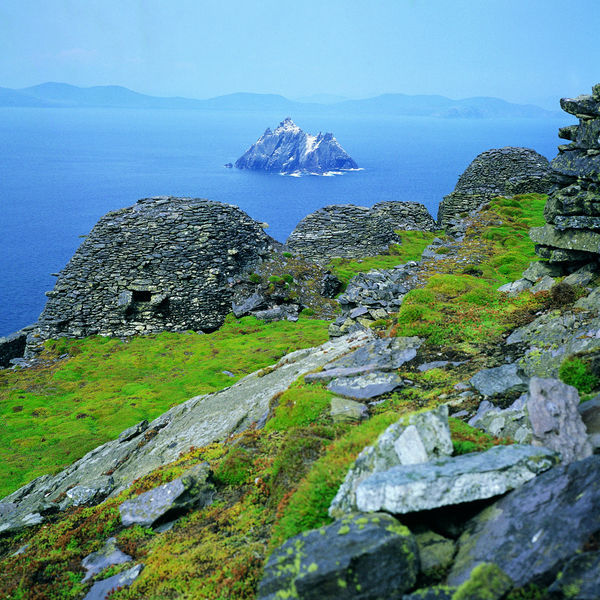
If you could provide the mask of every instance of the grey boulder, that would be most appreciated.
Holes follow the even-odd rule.
[[[272,553],[268,561],[258,589],[257,600],[274,600],[282,598],[300,598],[304,600],[337,600],[341,598],[357,600],[374,600],[399,597],[414,586],[419,568],[416,543],[410,531],[388,514],[352,515],[316,530],[305,532],[290,539]]]
[[[546,379],[534,377],[530,382],[529,398],[527,402],[529,417],[533,433],[533,444],[546,447],[561,453],[562,461],[566,463],[585,458],[592,454],[592,446],[588,440],[586,428],[578,411],[579,401],[579,395],[576,389],[555,379]]]
[[[481,394],[485,396],[493,396],[510,392],[519,391],[526,391],[527,387],[527,379],[521,375],[517,365],[513,363],[494,368],[484,369],[475,374],[470,380],[471,385]]]
[[[349,470],[329,508],[329,515],[335,518],[356,510],[356,489],[359,483],[374,473],[387,470],[396,465],[408,463],[415,464],[439,457],[451,454],[453,449],[448,421],[448,406],[442,405],[435,409],[422,413],[414,414],[391,425],[383,432],[372,446],[365,447]]]
[[[523,394],[509,407],[503,410],[495,406],[490,402],[486,400],[482,401],[476,414],[469,420],[468,424],[484,431],[496,437],[505,438],[510,438],[516,442],[522,444],[531,443],[532,435],[532,431],[527,409],[527,404],[528,394]]]
[[[389,372],[374,372],[368,374],[351,377],[340,377],[333,380],[328,384],[327,389],[338,395],[353,399],[362,400],[369,400],[393,391],[403,385],[403,380],[397,373]]]
[[[208,482],[209,468],[207,463],[203,463],[188,470],[179,478],[141,494],[134,499],[123,502],[119,507],[122,523],[126,527],[136,524],[144,526],[151,526],[158,522],[163,521],[174,514],[187,510],[193,507],[200,508],[211,503],[215,493],[214,485]]]
[[[331,399],[331,408],[330,413],[334,422],[359,422],[368,418],[368,409],[364,404],[347,399],[335,397]]]
[[[489,450],[455,457],[446,457],[418,465],[401,465],[369,476],[356,486],[356,507],[362,512],[384,511],[396,514],[415,512],[493,497],[518,487],[555,464],[559,458],[550,450],[523,445],[493,447]]]
[[[587,431],[589,441],[595,451],[600,449],[600,394],[594,398],[588,401],[581,403],[578,407],[578,411],[582,419]]]
[[[530,582],[549,585],[563,563],[581,549],[591,536],[600,531],[600,457],[593,456],[583,460],[558,466],[540,475],[491,505],[468,522],[466,529],[459,540],[459,550],[448,579],[448,585],[458,585],[467,579],[472,569],[481,562],[494,562],[513,579],[515,586],[522,586]]]

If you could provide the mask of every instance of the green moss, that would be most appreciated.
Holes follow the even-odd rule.
[[[265,427],[266,431],[285,431],[291,428],[304,426],[319,422],[323,423],[327,422],[331,399],[335,396],[322,384],[305,384],[302,379],[296,382],[277,399],[273,417],[267,423]]]
[[[563,382],[576,388],[582,394],[588,394],[594,391],[600,387],[600,379],[593,373],[589,363],[584,358],[576,357],[564,359],[559,369],[559,377]]]
[[[304,531],[317,528],[332,521],[327,512],[330,504],[351,465],[360,451],[371,442],[391,424],[397,421],[398,415],[394,413],[385,413],[359,425],[348,428],[348,433],[331,444],[326,454],[314,463],[306,477],[300,482],[297,488],[290,497],[288,502],[282,509],[274,526],[270,543],[270,550],[274,549],[286,540]]]
[[[466,423],[456,418],[450,418],[449,423],[454,451],[454,455],[460,455],[475,452],[485,451],[496,445],[512,443],[512,440],[505,438],[496,438],[476,428],[470,426]]]
[[[498,600],[503,597],[505,593],[509,591],[512,586],[512,581],[495,563],[481,563],[473,569],[468,580],[462,584],[452,596],[452,600]]]
[[[253,461],[252,455],[248,451],[243,448],[233,447],[228,452],[215,471],[214,476],[217,481],[229,485],[239,485],[245,482],[251,473]]]
[[[261,282],[262,280],[261,276],[256,273],[251,273],[248,278],[250,282],[257,284]]]

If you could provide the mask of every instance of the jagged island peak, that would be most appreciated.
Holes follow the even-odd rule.
[[[313,174],[322,175],[345,170],[358,169],[358,165],[340,145],[332,133],[312,135],[305,132],[287,116],[274,131],[267,127],[264,133],[235,163],[236,168],[288,174]]]

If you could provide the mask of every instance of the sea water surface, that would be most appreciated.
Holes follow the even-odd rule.
[[[479,120],[403,117],[302,114],[290,116],[307,132],[331,131],[363,170],[330,177],[292,177],[223,168],[225,163],[233,162],[269,127],[273,128],[288,115],[265,112],[213,112],[194,110],[58,109],[1,108],[0,119],[0,335],[5,335],[36,321],[45,303],[44,291],[52,289],[56,279],[49,274],[61,270],[98,219],[108,211],[132,205],[139,198],[160,195],[200,197],[235,204],[257,220],[269,223],[268,234],[283,242],[303,217],[325,205],[349,203],[366,206],[385,200],[417,201],[423,203],[435,218],[442,197],[452,191],[459,176],[477,154],[488,149],[510,145],[531,147],[550,159],[556,156],[557,128],[566,124],[565,120],[525,119]]]

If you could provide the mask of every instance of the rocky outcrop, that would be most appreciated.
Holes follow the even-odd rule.
[[[357,169],[358,165],[346,152],[331,133],[319,134],[315,136],[304,132],[288,117],[273,131],[268,128],[258,141],[249,148],[235,163],[236,168],[289,174],[296,173],[322,174],[327,172],[353,169]]]
[[[445,197],[439,207],[437,223],[440,228],[451,227],[488,201],[497,196],[510,196],[529,192],[546,193],[550,190],[552,183],[548,160],[530,148],[506,147],[486,151],[478,155],[461,175],[453,192]]]
[[[144,568],[144,564],[139,564],[127,570],[100,581],[95,582],[83,600],[106,600],[112,592],[118,589],[122,589],[131,585],[138,577]]]
[[[402,593],[413,588],[419,569],[416,542],[409,530],[388,514],[362,514],[358,513],[347,517],[330,525],[291,538],[275,551],[268,560],[258,591],[257,600],[274,600],[284,598],[295,598],[329,600],[348,598],[359,600],[371,600],[387,598],[400,598]]]
[[[329,336],[334,337],[362,328],[368,327],[377,320],[387,318],[390,314],[398,312],[405,295],[418,284],[418,263],[413,261],[390,269],[375,269],[365,273],[360,273],[351,279],[345,291],[338,296],[337,300],[341,308],[341,312],[329,327]]]
[[[600,252],[600,83],[593,87],[593,95],[583,95],[573,99],[561,98],[561,108],[579,119],[578,125],[564,127],[559,130],[559,136],[571,143],[559,146],[559,155],[550,163],[559,186],[550,194],[545,210],[546,226],[532,229],[530,236],[536,244],[536,251],[540,257],[568,266],[597,261]]]
[[[270,251],[270,240],[260,225],[235,206],[201,199],[159,197],[140,200],[134,206],[109,213],[99,221],[60,274],[53,290],[47,293],[48,300],[37,326],[28,337],[28,349],[32,349],[40,340],[61,336],[82,337],[94,334],[121,336],[161,331],[212,330],[218,328],[231,308],[230,280],[249,270]]]
[[[384,472],[397,465],[420,464],[432,459],[450,455],[453,450],[448,422],[448,407],[443,405],[433,410],[411,416],[405,420],[400,420],[389,427],[383,432],[372,446],[365,447],[351,467],[330,506],[329,511],[330,516],[338,518],[345,514],[357,510],[356,490],[363,481],[375,473]]]
[[[531,381],[527,406],[533,433],[532,444],[546,447],[559,452],[563,463],[568,463],[588,457],[592,454],[592,447],[587,438],[586,428],[577,409],[579,402],[579,395],[576,389],[557,380],[533,377]]]
[[[399,230],[412,230],[433,231],[437,229],[437,224],[424,205],[416,202],[388,201],[384,201],[373,205],[372,211],[385,217],[391,224],[394,229]]]
[[[401,242],[390,221],[383,215],[365,207],[350,205],[330,205],[308,215],[299,223],[286,241],[287,249],[309,259],[330,261],[334,257],[359,258],[387,253],[390,244]]]

